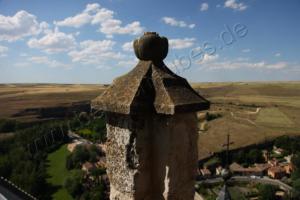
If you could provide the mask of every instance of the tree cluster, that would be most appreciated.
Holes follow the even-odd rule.
[[[4,119],[0,119],[0,133],[3,133],[12,132],[16,131],[19,126],[19,123],[15,120]]]
[[[82,137],[88,139],[93,142],[104,143],[106,140],[106,124],[104,119],[102,118],[98,118],[92,115],[90,115],[86,113],[80,113],[79,116],[73,118],[70,122],[70,124],[71,130],[77,133]],[[87,130],[92,134],[81,134],[81,130]]]
[[[61,144],[61,140],[56,141],[50,145],[40,149],[40,150],[33,154],[29,151],[28,145],[37,138],[47,134],[50,129],[57,130],[62,130],[57,128],[63,124],[56,122],[51,122],[44,124],[38,125],[22,130],[17,131],[14,137],[1,141],[0,142],[0,176],[7,178],[15,184],[29,193],[35,196],[39,199],[50,199],[49,191],[51,191],[51,187],[46,181],[47,174],[46,173],[46,160],[48,152],[56,148]],[[54,137],[61,133],[59,132],[53,131]]]
[[[240,150],[232,155],[232,159],[233,161],[241,164],[246,167],[251,165],[255,163],[260,163],[264,161],[263,154],[262,156],[262,151],[258,149],[252,149],[250,150]]]
[[[87,161],[88,161],[93,163],[97,161],[97,157],[99,156],[103,156],[103,153],[94,145],[77,145],[73,152],[70,154],[68,156],[66,160],[66,168],[69,170],[76,168],[78,169],[82,166],[81,165]]]
[[[103,156],[103,153],[94,145],[90,145],[86,146],[82,145],[78,145],[74,150],[67,158],[66,162],[66,166],[68,170],[73,170],[71,176],[67,177],[65,181],[64,186],[72,197],[76,199],[91,200],[104,200],[108,199],[108,184],[101,178],[107,171],[103,168],[96,168],[91,171],[90,174],[84,174],[84,172],[80,170],[81,167],[84,162],[88,161],[92,163],[96,162],[98,156]]]

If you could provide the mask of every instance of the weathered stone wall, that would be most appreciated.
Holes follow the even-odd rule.
[[[152,152],[153,157],[152,158],[152,180],[153,194],[158,196],[154,196],[149,199],[153,199],[161,200],[159,199],[172,200],[190,200],[194,199],[194,182],[196,174],[197,164],[197,137],[198,133],[197,128],[197,119],[195,113],[188,113],[184,114],[178,114],[168,117],[157,117],[154,119],[154,123],[152,135],[153,137]]]
[[[196,172],[197,162],[197,121],[195,113],[188,113],[186,114],[177,114],[172,116],[164,115],[142,116],[131,116],[112,114],[108,114],[107,135],[108,133],[107,154],[107,170],[111,183],[111,200],[192,200],[194,197],[194,180]]]
[[[149,119],[141,117],[137,120],[132,116],[112,114],[108,115],[107,132],[107,171],[111,184],[110,199],[119,200],[144,199],[145,194],[149,193],[151,188],[150,184],[151,182],[150,171],[151,167],[150,164],[151,159],[150,155],[151,147],[151,137],[150,139],[151,128],[149,125]]]

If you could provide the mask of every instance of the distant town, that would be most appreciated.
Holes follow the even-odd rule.
[[[197,178],[197,185],[199,193],[207,197],[205,199],[214,199],[218,194],[218,189],[214,191],[212,188],[217,185],[222,183],[224,174],[229,173],[230,175],[229,183],[245,188],[239,198],[252,199],[260,199],[261,193],[266,193],[267,192],[261,189],[261,185],[266,185],[271,188],[266,195],[269,195],[268,199],[299,199],[300,184],[300,174],[299,172],[300,156],[299,150],[300,146],[300,139],[286,136],[278,137],[272,144],[267,144],[265,148],[260,146],[244,149],[236,150],[229,155],[228,173],[226,167],[226,152],[213,156],[208,160],[200,165]]]

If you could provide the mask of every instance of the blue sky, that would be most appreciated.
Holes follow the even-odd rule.
[[[170,1],[119,0],[85,1],[81,0],[0,0],[0,83],[109,83],[115,78],[131,70],[138,62],[134,55],[131,42],[146,31],[154,31],[169,38],[169,53],[164,62],[175,72],[193,82],[238,81],[267,81],[300,80],[300,23],[300,1],[296,0],[208,0],[204,1],[198,0],[183,1],[175,0]]]

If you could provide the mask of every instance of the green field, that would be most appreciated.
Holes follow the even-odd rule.
[[[81,129],[77,132],[81,135],[83,135],[90,136],[94,134],[94,131],[90,130],[92,129],[85,128],[83,129]]]
[[[65,165],[65,161],[68,154],[70,154],[70,153],[67,149],[67,144],[63,145],[57,150],[48,155],[48,158],[47,158],[49,166],[48,165],[47,172],[49,176],[47,180],[47,182],[54,186],[60,188],[52,195],[52,199],[57,200],[73,200],[73,198],[69,195],[67,191],[63,186],[65,178],[69,176],[71,172],[66,169]]]
[[[257,116],[256,122],[267,126],[276,127],[289,127],[293,126],[294,123],[283,113],[277,108],[263,108],[259,113],[258,118]]]

